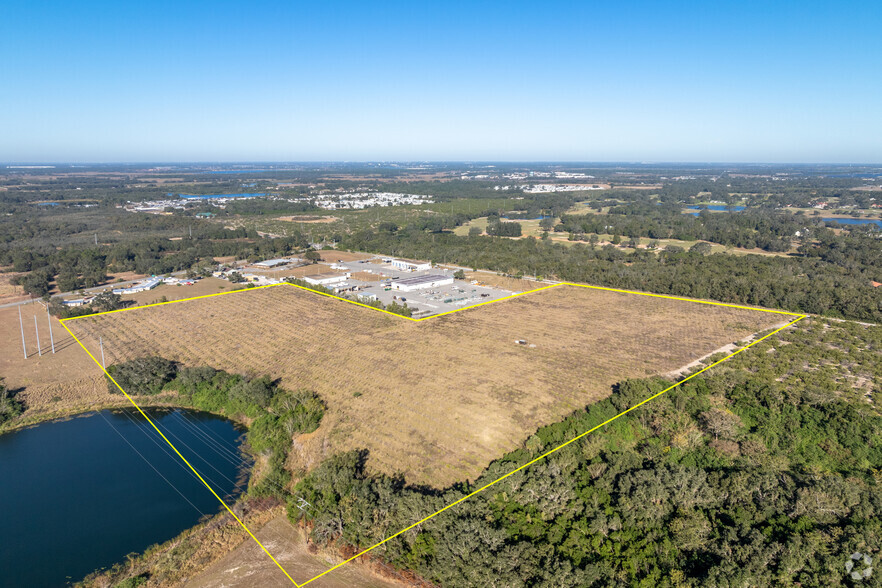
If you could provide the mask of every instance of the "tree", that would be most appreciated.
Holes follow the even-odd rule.
[[[21,402],[15,399],[14,395],[8,390],[5,384],[0,379],[0,425],[18,416],[23,410],[23,406]]]
[[[703,241],[699,241],[692,246],[689,250],[690,253],[695,253],[699,255],[705,256],[711,253],[713,247],[708,243]]]
[[[483,234],[484,231],[479,227],[475,226],[473,226],[469,228],[468,235],[471,237],[479,236]]]
[[[466,278],[465,273],[462,269],[458,269],[453,275],[454,279],[465,280]]]
[[[699,415],[699,422],[706,433],[713,434],[715,439],[719,439],[721,436],[725,439],[732,439],[735,435],[742,422],[738,416],[726,410],[718,408],[711,408],[710,410],[703,412]]]
[[[93,312],[106,312],[119,309],[123,307],[123,302],[121,296],[109,291],[107,292],[102,292],[95,296],[90,306]]]
[[[314,264],[321,260],[321,256],[319,252],[313,249],[309,249],[303,254],[303,258],[308,261]]]

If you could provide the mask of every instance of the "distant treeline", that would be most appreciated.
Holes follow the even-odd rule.
[[[882,241],[870,233],[852,232],[839,236],[826,229],[816,230],[817,243],[805,243],[801,255],[789,257],[723,254],[703,255],[699,252],[648,251],[644,249],[627,251],[611,245],[596,247],[580,244],[570,246],[534,239],[518,240],[475,236],[461,237],[448,233],[434,234],[408,227],[400,230],[379,232],[361,231],[345,238],[340,246],[349,249],[455,263],[470,267],[488,269],[512,275],[537,275],[604,286],[754,305],[864,320],[882,321],[882,296],[870,281],[882,281]]]

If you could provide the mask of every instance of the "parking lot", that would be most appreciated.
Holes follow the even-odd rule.
[[[405,304],[412,309],[417,317],[441,313],[509,296],[514,292],[463,280],[454,280],[452,284],[407,291],[396,289],[395,282],[419,276],[434,275],[452,278],[455,271],[436,267],[430,270],[416,271],[404,271],[395,268],[383,258],[378,257],[370,260],[345,262],[333,262],[331,270],[351,275],[344,283],[333,285],[339,290],[364,300],[377,299],[384,305],[394,303]]]

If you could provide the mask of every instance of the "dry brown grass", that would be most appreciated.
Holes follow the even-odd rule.
[[[566,286],[416,323],[283,285],[244,293],[80,319],[67,323],[92,350],[99,334],[104,337],[109,363],[155,353],[191,365],[206,365],[237,372],[272,375],[289,388],[310,388],[319,393],[329,407],[319,430],[298,441],[299,466],[309,466],[335,452],[358,447],[370,450],[369,467],[382,472],[402,472],[409,482],[442,487],[462,479],[474,479],[491,460],[515,448],[540,426],[559,420],[569,413],[608,395],[611,385],[626,378],[669,372],[730,342],[783,321],[781,315]],[[525,339],[531,346],[516,345],[515,339]]]
[[[371,254],[334,250],[321,250],[319,253],[323,261],[335,262],[339,261],[348,262],[374,258],[375,256]]]
[[[132,301],[137,306],[159,301],[164,297],[169,301],[178,300],[239,289],[245,287],[219,278],[210,277],[199,280],[192,285],[178,285],[162,284],[151,290],[123,296],[123,301]]]
[[[22,287],[11,283],[12,280],[17,277],[23,275],[23,273],[0,273],[0,304],[21,300],[26,295]]]
[[[18,307],[0,309],[0,330],[5,336],[0,339],[0,375],[9,389],[19,392],[19,399],[24,400],[27,407],[24,417],[29,420],[43,415],[58,415],[87,410],[105,401],[114,399],[108,393],[100,370],[75,342],[56,319],[51,319],[56,352],[53,356],[51,349],[47,315],[44,307],[38,303],[21,305],[28,357],[24,358],[20,333]],[[38,321],[42,356],[38,355],[34,324],[34,315]]]
[[[351,278],[355,280],[367,282],[373,282],[378,281],[389,277],[384,274],[380,273],[373,273],[364,271],[362,272],[355,272],[351,273]]]

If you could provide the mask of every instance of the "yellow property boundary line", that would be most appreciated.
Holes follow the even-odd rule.
[[[634,291],[566,282],[560,282],[501,298],[417,319],[401,315],[344,298],[290,283],[272,284],[169,301],[69,318],[60,320],[63,327],[101,369],[104,373],[149,423],[254,541],[292,583],[295,587],[300,588],[335,570],[442,513],[503,480],[573,443],[706,371],[726,361],[756,344],[797,323],[809,315],[783,311]],[[420,520],[306,581],[298,584],[276,559],[163,433],[143,410],[113,378],[93,355],[68,327],[65,323],[74,320],[152,307],[256,290],[282,285],[287,285],[411,321],[418,322],[565,285],[628,294],[634,294],[659,298],[771,313],[797,317],[785,325],[742,347],[723,358],[692,374],[669,387],[651,396],[590,429],[533,459],[508,473],[492,481]]]

